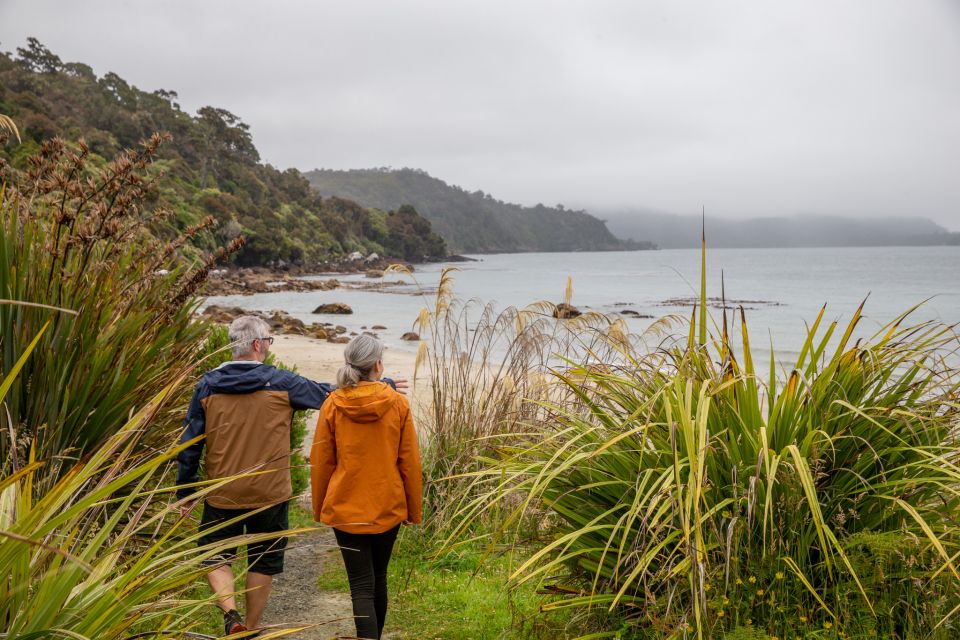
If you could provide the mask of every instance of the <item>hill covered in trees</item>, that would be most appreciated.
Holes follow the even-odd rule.
[[[208,251],[243,234],[247,242],[234,258],[239,265],[261,265],[285,262],[310,266],[354,251],[371,252],[412,261],[446,256],[445,243],[413,207],[396,206],[372,210],[340,197],[322,198],[297,169],[282,170],[261,162],[247,125],[226,109],[207,106],[192,115],[181,110],[174,90],[143,91],[111,72],[99,78],[88,65],[64,61],[32,37],[16,54],[0,53],[0,113],[11,117],[20,129],[21,143],[0,131],[0,171],[10,180],[27,169],[27,159],[37,152],[43,140],[59,136],[74,144],[84,139],[94,163],[104,164],[124,148],[132,148],[155,132],[168,132],[173,139],[163,146],[151,170],[164,175],[157,182],[157,203],[172,209],[167,228],[153,229],[160,237],[196,224],[209,215],[218,223],[212,232],[199,233],[194,239],[197,251]]]
[[[500,201],[481,191],[469,192],[415,169],[369,169],[344,171],[318,169],[305,174],[313,186],[323,195],[344,197],[369,207],[392,209],[404,204],[410,204],[432,223],[433,227],[448,243],[453,251],[469,253],[612,250],[654,248],[650,243],[619,240],[613,236],[602,221],[581,210],[569,210],[560,205],[551,208],[540,204],[531,208]]]

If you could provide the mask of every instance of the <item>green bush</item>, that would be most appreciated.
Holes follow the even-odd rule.
[[[31,358],[12,385],[5,399],[8,411],[0,412],[0,430],[14,437],[0,441],[0,455],[6,464],[21,462],[32,445],[38,458],[48,461],[44,473],[53,478],[124,425],[130,413],[170,385],[181,365],[191,362],[204,338],[204,326],[190,322],[196,288],[203,282],[209,262],[190,272],[181,264],[177,251],[195,230],[167,243],[155,239],[149,228],[167,212],[151,203],[153,182],[146,175],[162,138],[156,135],[138,151],[125,152],[102,170],[90,168],[85,146],[75,151],[59,140],[44,142],[41,153],[30,160],[31,172],[0,192],[0,363],[7,372],[42,327],[47,326]],[[166,413],[152,423],[158,434],[177,423]]]
[[[481,515],[496,512],[504,529],[517,531],[526,514],[537,518],[532,556],[511,575],[514,583],[539,582],[561,595],[545,608],[605,608],[629,617],[629,633],[602,627],[594,637],[717,638],[743,626],[779,638],[953,638],[957,632],[960,584],[956,558],[960,552],[960,465],[958,461],[958,376],[949,359],[960,345],[952,328],[932,323],[906,324],[906,313],[866,342],[850,343],[861,314],[859,310],[831,349],[836,323],[819,332],[822,315],[813,323],[794,368],[784,380],[777,378],[772,360],[766,385],[754,370],[745,318],[742,322],[743,353],[735,355],[726,331],[707,347],[705,313],[691,321],[688,341],[641,358],[628,355],[619,364],[574,365],[557,376],[578,400],[550,405],[554,416],[485,458],[455,516],[463,528]]]
[[[186,375],[186,367],[179,368],[172,384],[142,407],[59,480],[51,482],[42,473],[44,462],[30,456],[0,479],[0,575],[7,576],[0,584],[0,635],[6,638],[79,637],[121,640],[136,624],[170,638],[190,630],[198,608],[211,606],[210,598],[198,599],[187,596],[191,586],[207,572],[200,562],[237,543],[233,541],[197,547],[198,532],[186,532],[176,505],[158,485],[180,448],[169,447],[140,454],[140,441]],[[0,385],[0,398],[12,384],[18,369],[8,370]],[[36,486],[42,479],[48,488],[37,496]],[[200,490],[202,495],[217,486],[213,484]]]

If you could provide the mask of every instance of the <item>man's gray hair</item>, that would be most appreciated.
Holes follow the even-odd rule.
[[[369,380],[373,372],[374,365],[381,359],[383,351],[383,343],[372,335],[365,333],[353,338],[347,345],[344,350],[345,365],[337,371],[337,383],[339,387],[354,386],[361,380]]]
[[[230,325],[228,332],[233,358],[249,356],[253,349],[252,341],[269,337],[272,328],[267,322],[258,316],[247,315],[236,318]]]

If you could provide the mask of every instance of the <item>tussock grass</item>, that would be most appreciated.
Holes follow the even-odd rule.
[[[617,340],[612,331],[595,335],[605,343],[550,369],[562,389],[532,397],[501,395],[500,404],[522,407],[497,423],[510,438],[476,440],[466,459],[446,467],[456,480],[440,521],[448,550],[478,540],[524,547],[530,556],[510,576],[511,585],[534,584],[554,595],[544,608],[582,611],[587,637],[712,638],[757,633],[774,637],[954,638],[960,609],[960,454],[958,426],[960,377],[953,366],[960,343],[954,328],[931,322],[911,324],[908,311],[865,342],[851,342],[862,307],[845,327],[815,319],[791,371],[779,379],[772,355],[768,374],[761,375],[753,362],[745,313],[740,309],[743,350],[735,354],[724,315],[718,336],[709,333],[702,289],[701,304],[690,319],[686,339],[665,340],[656,350],[638,351],[635,340]]]

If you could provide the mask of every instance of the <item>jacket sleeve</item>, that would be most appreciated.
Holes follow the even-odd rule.
[[[397,463],[398,468],[403,481],[408,513],[408,521],[418,524],[422,522],[422,472],[419,449],[416,431],[412,416],[412,412],[408,405],[404,403],[404,414]]]
[[[319,409],[329,394],[333,391],[334,387],[327,383],[318,383],[291,372],[285,372],[289,377],[284,381],[288,394],[290,404],[294,410],[313,409]]]
[[[329,483],[337,464],[337,455],[334,430],[332,421],[331,410],[321,410],[315,432],[309,458],[311,471],[312,499],[313,514],[314,520],[319,522],[324,501]]]
[[[196,387],[188,408],[185,420],[185,427],[179,442],[182,444],[201,436],[205,435],[205,414],[201,401],[201,394],[204,387],[202,380]],[[204,438],[201,439],[180,452],[177,457],[178,465],[177,486],[199,482],[199,465],[204,445]],[[177,488],[176,495],[178,499],[183,499],[193,494],[197,490],[192,487]]]

